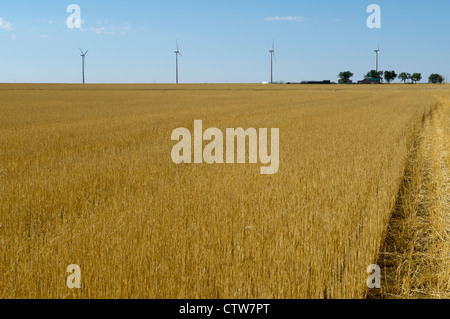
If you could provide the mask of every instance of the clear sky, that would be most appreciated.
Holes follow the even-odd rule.
[[[421,1],[381,0],[318,0],[314,1],[292,0],[167,0],[163,1],[143,0],[0,0],[0,82],[77,83],[81,81],[81,59],[78,48],[89,49],[86,61],[86,79],[88,83],[173,83],[175,79],[175,43],[178,38],[180,52],[180,83],[252,83],[270,80],[270,50],[275,37],[276,61],[274,68],[274,81],[330,80],[337,81],[338,72],[349,70],[355,74],[354,80],[362,79],[364,74],[375,67],[375,49],[380,38],[380,69],[422,73],[426,79],[432,72],[450,76],[450,17],[450,0]],[[81,6],[82,29],[69,29],[65,22],[70,15],[65,9],[72,3]],[[381,6],[381,29],[368,29],[366,22],[368,17],[367,6],[373,3]]]

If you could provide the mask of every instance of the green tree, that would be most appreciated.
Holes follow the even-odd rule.
[[[429,78],[429,83],[438,84],[436,83],[442,84],[444,81],[444,77],[442,75],[438,74],[431,74]]]
[[[406,83],[406,82],[409,78],[407,73],[405,72],[401,72],[403,73],[400,73],[398,77],[399,77],[399,79],[405,83]]]
[[[422,77],[421,73],[415,73],[411,75],[410,78],[411,79],[413,83],[417,83],[417,82],[421,81]]]
[[[344,71],[346,72],[340,72],[338,76],[343,83],[348,83],[350,79],[351,78],[355,75],[353,73],[349,71]]]
[[[407,75],[407,79],[409,84],[409,80],[410,81],[412,76],[411,73],[406,73]],[[412,81],[411,82],[412,84]]]
[[[376,70],[372,70],[370,71],[366,74],[366,78],[371,78],[380,79],[381,82],[383,75],[383,71],[379,71],[377,72]]]
[[[396,79],[397,77],[397,76],[396,72],[392,70],[393,71],[385,71],[384,74],[384,78],[388,84],[392,81]]]

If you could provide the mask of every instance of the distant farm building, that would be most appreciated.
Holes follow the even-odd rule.
[[[300,82],[303,84],[331,84],[331,81],[329,80],[325,80],[323,81],[306,81]]]
[[[358,84],[381,84],[381,79],[379,78],[365,78],[364,80],[360,81],[358,81]]]
[[[340,84],[352,84],[353,82],[353,81],[349,79],[347,80],[340,79],[338,82]]]

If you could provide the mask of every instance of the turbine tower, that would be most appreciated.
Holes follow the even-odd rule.
[[[79,48],[81,53],[82,61],[82,83],[85,84],[85,58],[86,54],[90,51],[88,50],[85,52],[84,52],[80,49],[82,48]]]
[[[273,42],[272,49],[270,50],[269,51],[271,55],[271,82],[269,83],[273,84],[273,63],[274,57],[276,62],[275,51],[274,39]]]
[[[181,56],[182,58],[182,55],[179,50],[178,43],[177,41],[176,44],[176,51],[174,52],[176,55],[176,84],[180,83],[179,82],[178,71],[178,56]]]
[[[378,75],[379,67],[379,57],[380,47],[378,44],[378,49],[375,50],[376,56],[376,71]]]

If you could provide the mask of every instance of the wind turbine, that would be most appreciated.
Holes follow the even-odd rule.
[[[182,55],[179,50],[178,43],[177,41],[176,43],[176,47],[177,47],[175,52],[174,52],[176,55],[176,84],[180,83],[179,82],[178,73],[178,56],[181,56],[182,58]]]
[[[378,44],[378,50],[377,48],[374,52],[376,53],[376,71],[378,75],[379,65],[379,57],[380,47]]]
[[[274,39],[273,42],[272,49],[269,51],[271,55],[271,82],[269,83],[273,84],[273,61],[275,57],[275,61],[276,63],[275,50]]]
[[[82,61],[82,80],[84,85],[85,83],[85,58],[86,54],[90,51],[88,50],[85,52],[82,51],[80,47],[79,49],[81,53]]]

